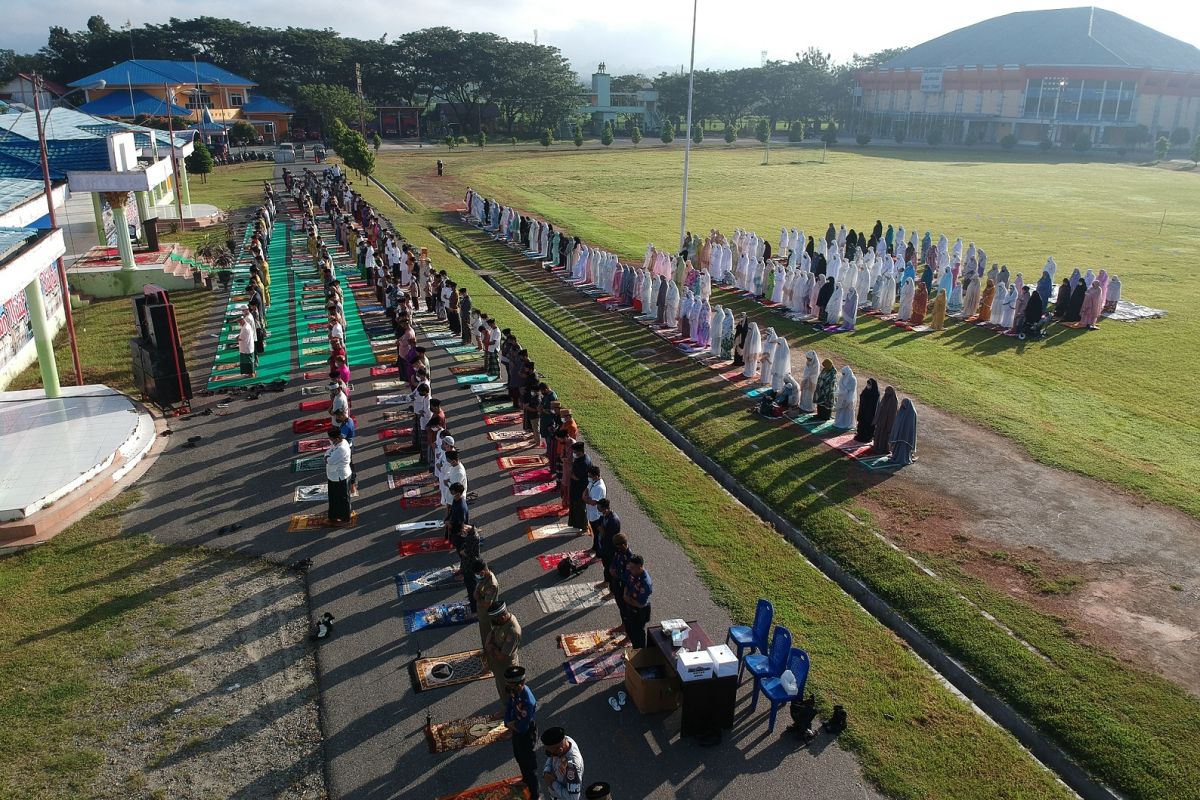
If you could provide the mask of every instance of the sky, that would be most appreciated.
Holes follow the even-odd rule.
[[[274,27],[331,27],[346,35],[364,38],[394,37],[412,30],[438,25],[493,32],[514,40],[537,41],[558,47],[581,75],[589,75],[602,60],[611,74],[641,72],[648,75],[685,68],[689,57],[692,2],[685,0],[595,0],[586,3],[543,0],[357,0],[348,7],[349,14],[331,13],[332,6],[323,0],[207,0],[200,5],[169,0],[127,0],[100,11],[115,29],[129,18],[135,26],[204,14]],[[696,68],[728,68],[760,65],[763,56],[784,61],[814,45],[838,61],[892,47],[915,45],[944,33],[1008,12],[1073,5],[1043,0],[978,0],[970,3],[941,0],[910,0],[904,3],[861,0],[851,8],[835,2],[801,4],[793,0],[698,0]],[[5,2],[4,23],[0,28],[0,47],[31,53],[45,44],[49,21],[78,31],[90,15],[100,10],[94,0],[41,0],[37,2]],[[1200,3],[1171,0],[1111,0],[1101,6],[1200,47]]]

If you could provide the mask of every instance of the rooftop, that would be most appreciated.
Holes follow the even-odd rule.
[[[0,228],[0,265],[4,264],[10,257],[19,251],[28,243],[38,237],[39,233],[36,229],[28,228]]]
[[[1100,66],[1146,68],[1200,74],[1200,49],[1116,13],[1095,6],[1016,12],[993,18],[953,31],[918,45],[881,65],[880,69],[915,69],[975,65],[1077,66]]]
[[[133,117],[142,114],[152,116],[166,116],[167,103],[162,99],[151,95],[140,89],[134,89],[130,91],[122,91],[112,92],[78,107],[81,112],[100,116]],[[169,112],[174,116],[190,116],[191,110],[171,103]]]
[[[20,206],[33,199],[41,196],[44,190],[44,184],[39,175],[39,179],[31,179],[7,177],[0,177],[0,216]]]
[[[255,82],[230,72],[207,61],[182,61],[137,59],[125,61],[70,83],[70,87],[82,87],[103,79],[108,85],[127,86],[161,86],[165,84],[219,84],[227,86],[256,86]]]

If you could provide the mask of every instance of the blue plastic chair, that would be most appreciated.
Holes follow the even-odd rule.
[[[806,652],[799,648],[792,648],[787,662],[786,669],[791,671],[796,679],[798,690],[797,695],[789,695],[784,691],[779,677],[767,677],[761,683],[761,690],[771,704],[768,733],[773,732],[779,707],[799,697],[803,697],[810,664],[809,658]]]
[[[769,651],[766,655],[760,654],[753,654],[746,656],[746,666],[754,680],[754,693],[750,711],[753,712],[756,706],[762,680],[771,677],[778,678],[784,670],[791,650],[792,636],[787,628],[777,625],[774,630]]]
[[[739,662],[738,683],[741,681],[745,665],[743,658],[743,652],[747,650],[751,653],[766,653],[768,646],[768,638],[773,618],[773,605],[767,600],[759,598],[752,626],[731,626],[727,634],[726,643],[732,642],[736,648],[736,656]]]

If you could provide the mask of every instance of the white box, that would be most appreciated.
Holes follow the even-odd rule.
[[[707,651],[714,664],[715,677],[726,677],[736,675],[738,671],[738,662],[736,657],[732,650],[726,645],[722,644],[710,647]]]
[[[676,669],[682,682],[708,679],[713,676],[714,666],[713,661],[707,650],[693,651],[681,650],[676,652]]]

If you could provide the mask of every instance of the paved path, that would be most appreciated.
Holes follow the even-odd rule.
[[[441,515],[399,509],[399,492],[387,488],[383,442],[377,438],[383,407],[375,404],[371,378],[363,368],[355,371],[354,414],[360,426],[356,460],[361,478],[356,529],[287,533],[289,514],[320,509],[320,504],[293,504],[294,487],[322,482],[321,472],[292,473],[292,419],[316,416],[296,411],[304,381],[293,382],[284,393],[234,401],[227,415],[178,420],[165,454],[139,485],[146,498],[128,517],[129,527],[167,541],[223,548],[284,562],[313,558],[308,576],[311,614],[330,612],[336,617],[336,635],[318,649],[318,667],[330,794],[336,798],[432,798],[517,774],[508,742],[431,755],[423,732],[427,713],[435,723],[498,710],[494,684],[487,680],[415,694],[407,667],[417,654],[447,654],[479,647],[475,624],[404,634],[402,611],[459,597],[461,590],[432,591],[398,599],[393,576],[402,569],[442,566],[454,560],[446,553],[397,558],[395,523]],[[469,390],[456,388],[447,368],[456,362],[442,349],[432,349],[435,395],[442,398],[478,500],[472,504],[472,520],[483,527],[485,557],[498,569],[503,594],[526,630],[522,655],[541,705],[540,724],[562,724],[577,738],[586,759],[585,780],[610,780],[623,797],[745,798],[790,793],[803,785],[806,795],[825,798],[875,798],[852,756],[826,741],[803,751],[785,734],[786,710],[774,735],[766,735],[765,703],[748,718],[749,683],[741,689],[735,729],[717,747],[704,748],[679,736],[679,714],[643,717],[630,705],[617,714],[606,704],[621,682],[606,681],[577,686],[567,683],[555,638],[558,634],[610,627],[619,620],[612,606],[555,614],[542,613],[532,591],[558,584],[556,573],[542,570],[535,556],[583,545],[581,540],[528,540],[514,510],[534,499],[512,497],[510,476],[500,470],[476,401]],[[731,621],[706,592],[689,558],[645,517],[622,486],[607,478],[609,497],[656,580],[654,617],[694,617],[719,638]],[[179,448],[191,434],[205,437],[196,449]],[[595,565],[572,583],[597,581]],[[196,401],[196,411],[215,406],[218,397]],[[223,535],[216,530],[235,522],[242,528]],[[193,355],[198,363],[211,363],[211,352]]]

